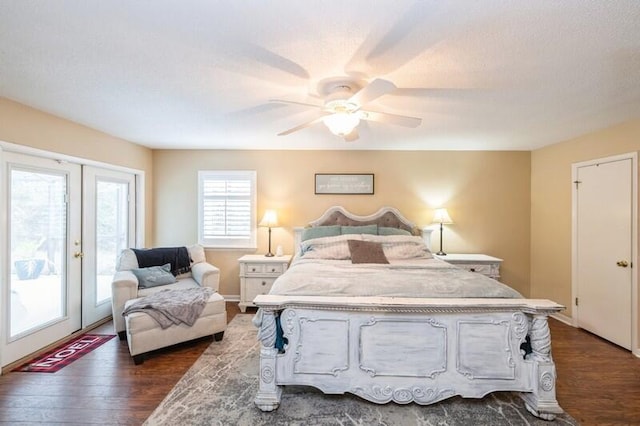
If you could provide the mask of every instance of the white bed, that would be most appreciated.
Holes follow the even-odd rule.
[[[296,229],[296,247],[300,248],[287,272],[275,282],[270,294],[257,297],[253,302],[260,308],[256,320],[262,344],[260,358],[260,383],[255,403],[261,410],[270,411],[279,407],[283,385],[309,385],[329,394],[352,393],[375,403],[407,403],[430,404],[457,395],[468,398],[480,398],[493,391],[518,391],[531,414],[551,420],[562,411],[555,397],[556,372],[551,353],[551,341],[547,317],[565,308],[549,300],[526,299],[505,285],[479,274],[474,274],[412,251],[418,246],[429,247],[429,231],[422,232],[422,238],[398,236],[381,237],[365,234],[352,234],[348,237],[330,236],[302,241],[303,229]],[[374,224],[378,227],[404,229],[415,234],[421,233],[395,209],[387,207],[369,216],[357,216],[340,207],[333,207],[309,225],[319,231],[333,229],[337,226],[358,226]],[[344,255],[346,239],[368,241],[383,248],[389,264],[352,264]]]

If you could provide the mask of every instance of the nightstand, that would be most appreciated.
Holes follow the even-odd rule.
[[[463,268],[471,272],[477,272],[497,280],[500,278],[500,267],[502,259],[482,254],[464,254],[450,253],[446,255],[435,255],[433,256],[446,262]]]
[[[240,301],[239,305],[241,312],[246,312],[247,306],[255,306],[252,301],[256,296],[266,294],[270,291],[272,285],[276,278],[286,271],[291,259],[291,255],[267,257],[263,255],[246,255],[238,259],[240,270]]]

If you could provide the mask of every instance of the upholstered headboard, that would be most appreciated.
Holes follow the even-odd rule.
[[[402,229],[407,231],[414,235],[422,237],[427,247],[431,248],[430,236],[433,229],[425,228],[420,229],[412,222],[405,218],[396,208],[390,207],[383,207],[373,214],[364,216],[353,214],[341,206],[333,206],[328,209],[317,219],[310,222],[309,227],[338,225],[343,226],[356,226],[376,224],[380,227],[386,227]],[[298,252],[302,237],[302,233],[305,227],[294,227],[295,235],[295,251]]]

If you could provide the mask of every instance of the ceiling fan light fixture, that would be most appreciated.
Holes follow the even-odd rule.
[[[360,119],[356,114],[345,112],[337,112],[323,118],[324,123],[329,129],[335,135],[343,137],[351,133],[355,127],[359,125]]]
[[[367,105],[381,97],[397,90],[397,88],[392,82],[377,78],[368,83],[347,77],[325,79],[318,83],[318,93],[324,99],[324,103],[320,105],[303,102],[280,100],[271,100],[277,102],[301,105],[319,109],[319,114],[315,118],[277,134],[281,137],[311,126],[322,121],[332,133],[343,138],[347,143],[359,139],[358,127],[361,120],[397,125],[407,127],[417,127],[422,122],[420,118],[406,116],[368,110]]]

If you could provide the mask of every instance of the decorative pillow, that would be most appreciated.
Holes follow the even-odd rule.
[[[389,262],[386,257],[383,250],[382,244],[370,241],[348,240],[348,243],[351,256],[351,260],[353,264],[369,263],[388,264]]]
[[[414,236],[397,235],[383,236],[363,235],[363,240],[381,243],[386,257],[389,259],[399,259],[422,258],[428,259],[433,257],[430,251],[425,244],[422,237]]]
[[[318,238],[301,242],[301,258],[310,259],[330,259],[335,260],[348,259],[350,258],[350,254],[348,242],[349,239],[361,240],[362,239],[361,235],[338,235],[338,236]]]
[[[370,225],[354,226],[341,226],[341,234],[345,235],[346,234],[365,234],[378,235],[378,227],[375,223]]]
[[[311,239],[326,237],[337,236],[341,234],[341,227],[338,225],[333,225],[329,226],[321,226],[305,228],[302,233],[301,241],[305,241]]]
[[[403,235],[410,236],[412,235],[409,231],[402,229],[390,227],[378,227],[378,235]]]
[[[195,244],[187,247],[191,261],[191,265],[204,262],[206,261],[206,257],[203,245]]]
[[[130,271],[139,279],[138,288],[147,288],[175,283],[177,278],[171,273],[171,264],[169,263],[161,266],[155,266],[144,268],[135,268]]]
[[[132,249],[123,249],[120,253],[117,259],[116,264],[116,271],[125,271],[140,267],[139,266],[136,256]]]

